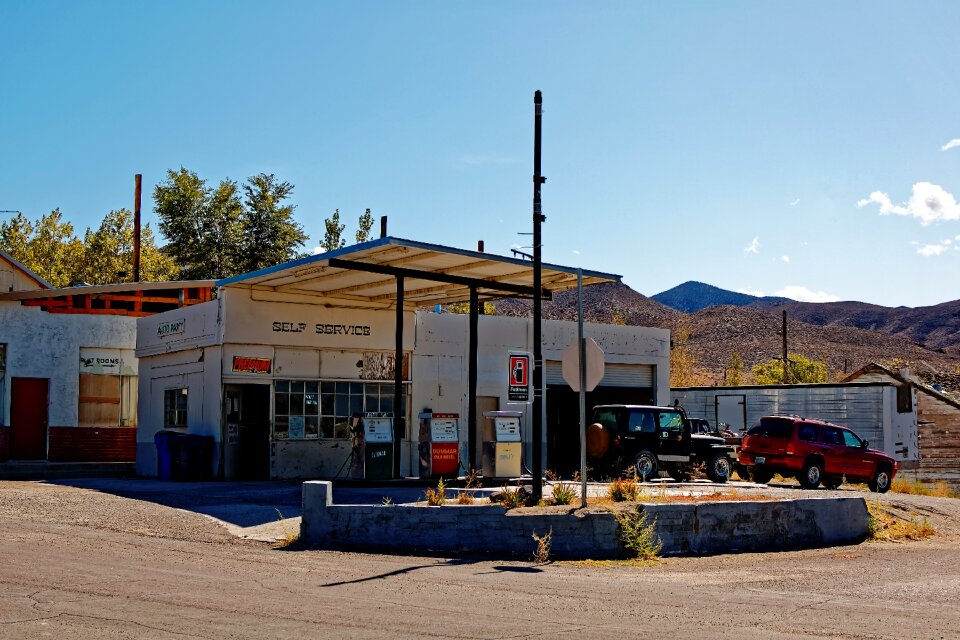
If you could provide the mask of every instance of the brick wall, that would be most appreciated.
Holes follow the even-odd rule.
[[[136,428],[130,427],[50,427],[48,457],[49,461],[64,462],[134,462],[136,455]]]

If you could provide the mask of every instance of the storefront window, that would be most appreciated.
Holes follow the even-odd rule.
[[[354,413],[371,412],[393,412],[393,396],[394,388],[393,383],[369,382],[276,380],[274,399],[274,438],[286,439],[350,438],[350,419]],[[404,410],[408,407],[409,384],[404,384]],[[411,420],[407,414],[407,424]]]
[[[177,389],[168,389],[164,391],[164,429],[187,429],[187,423],[188,389],[184,388]]]

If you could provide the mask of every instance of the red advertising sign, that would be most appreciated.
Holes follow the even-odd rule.
[[[271,358],[266,358],[239,356],[234,356],[233,360],[232,371],[239,373],[270,374],[272,362]]]
[[[451,476],[455,476],[459,468],[459,445],[456,443],[431,443],[431,469],[434,476],[440,475]]]
[[[508,401],[513,402],[528,402],[530,399],[530,356],[527,354],[511,354],[509,357],[509,370]]]

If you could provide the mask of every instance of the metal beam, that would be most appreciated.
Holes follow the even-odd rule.
[[[536,290],[531,287],[467,277],[444,274],[412,269],[393,267],[334,258],[330,260],[330,266],[395,276],[413,279],[442,282],[480,289],[533,296]]]

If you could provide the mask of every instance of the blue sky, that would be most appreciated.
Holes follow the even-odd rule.
[[[960,165],[960,2],[340,2],[0,2],[0,209],[20,210],[32,219],[57,207],[80,229],[97,225],[108,210],[133,206],[133,173],[143,173],[147,196],[168,168],[187,167],[212,182],[268,171],[294,183],[297,216],[316,245],[325,219],[338,207],[351,235],[364,208],[389,217],[390,235],[467,248],[484,239],[488,251],[501,254],[530,243],[531,211],[533,91],[543,90],[544,258],[552,262],[622,274],[626,283],[648,296],[690,279],[748,292],[916,306],[960,299]],[[150,197],[144,198],[145,219],[155,221]]]

